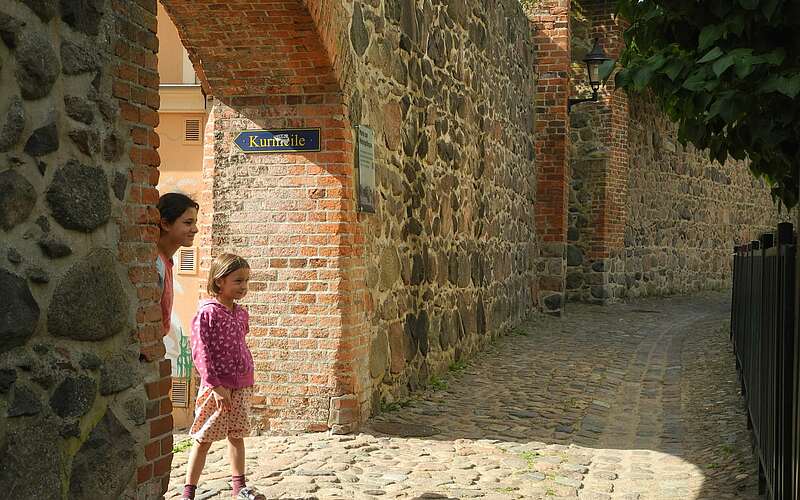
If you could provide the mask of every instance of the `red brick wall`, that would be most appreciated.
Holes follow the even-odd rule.
[[[338,92],[338,84],[331,71],[327,53],[320,43],[313,20],[302,2],[295,0],[231,0],[224,2],[213,0],[166,0],[161,3],[174,22],[198,74],[209,91],[217,97],[255,97],[291,95],[301,86],[306,94]]]
[[[115,0],[113,4],[116,29],[119,36],[115,43],[114,77],[111,91],[119,107],[120,127],[130,133],[128,153],[131,165],[124,213],[120,220],[119,259],[129,270],[129,277],[138,294],[137,325],[136,334],[141,346],[141,360],[144,365],[147,400],[146,415],[147,442],[137,470],[138,493],[152,499],[166,491],[172,459],[172,409],[169,397],[170,383],[170,360],[165,360],[155,266],[158,212],[155,207],[159,195],[155,187],[158,181],[160,160],[158,154],[159,138],[154,129],[158,124],[159,96],[158,92],[156,0],[141,0],[134,2]]]
[[[342,256],[340,263],[346,285],[341,291],[342,319],[342,341],[337,354],[337,383],[339,387],[335,392],[340,395],[331,400],[329,424],[336,431],[350,429],[368,417],[369,383],[359,376],[366,368],[369,356],[370,332],[368,325],[369,316],[375,310],[367,284],[368,225],[375,223],[376,218],[373,214],[354,213],[349,230],[353,241],[347,247],[347,255]],[[340,94],[349,113],[352,88],[356,80],[351,51],[349,45],[342,45],[339,36],[349,31],[350,15],[342,3],[323,0],[305,0],[308,12],[314,23],[320,45],[325,52],[340,89]],[[355,189],[355,179],[351,176],[350,186]],[[352,154],[353,148],[351,143],[347,152]],[[355,200],[355,192],[352,196],[349,200]],[[356,125],[347,120],[349,126]]]
[[[358,262],[363,242],[357,231],[352,173],[352,136],[340,88],[309,11],[298,1],[229,2],[168,0],[162,3],[172,18],[214,104],[208,124],[204,172],[207,189],[201,200],[202,252],[201,277],[208,268],[210,258],[226,250],[245,256],[252,265],[251,291],[245,301],[251,315],[251,347],[256,363],[255,425],[259,430],[345,430],[358,419],[352,363],[365,351],[366,339],[353,337],[360,330],[363,274]],[[322,153],[276,155],[243,155],[232,142],[242,129],[317,127],[322,128]]]
[[[569,22],[570,0],[548,0],[537,3],[529,13],[535,29],[537,86],[536,105],[536,159],[538,184],[536,206],[536,226],[542,242],[542,254],[545,273],[540,277],[539,292],[546,310],[556,311],[560,309],[561,299],[555,300],[562,295],[565,269],[563,263],[566,239],[568,197],[570,177],[567,158],[569,143],[567,104],[569,93],[570,43]]]
[[[353,393],[348,359],[347,312],[353,303],[350,283],[345,269],[356,242],[352,234],[353,210],[350,152],[330,152],[339,143],[349,143],[342,136],[349,132],[342,121],[326,116],[298,119],[290,116],[299,108],[294,104],[274,105],[269,108],[229,105],[216,101],[209,122],[209,134],[215,137],[205,162],[204,177],[211,186],[203,210],[212,221],[203,225],[203,246],[202,275],[207,271],[211,256],[226,251],[233,251],[247,258],[252,266],[251,291],[245,300],[251,315],[251,347],[256,363],[256,409],[258,427],[264,430],[276,429],[276,424],[293,429],[318,430],[328,427],[330,398]],[[319,120],[327,122],[323,137],[323,152],[280,156],[236,156],[232,142],[238,131],[248,128],[274,128],[315,123]]]
[[[595,106],[600,116],[600,136],[603,143],[607,146],[608,154],[599,184],[601,195],[594,209],[592,221],[594,229],[594,236],[588,258],[593,259],[609,258],[614,250],[618,250],[624,247],[624,232],[626,223],[628,170],[628,98],[624,91],[616,90],[612,76],[600,92],[600,103],[583,105]],[[582,4],[592,25],[591,38],[598,39],[603,49],[610,58],[617,60],[624,45],[622,34],[624,29],[614,17],[614,6],[603,0],[588,0]]]

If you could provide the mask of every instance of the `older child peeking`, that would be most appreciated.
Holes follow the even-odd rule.
[[[183,498],[193,499],[206,458],[212,442],[227,438],[229,459],[232,471],[233,498],[245,500],[265,500],[264,496],[252,488],[247,487],[245,481],[245,453],[244,436],[248,434],[248,412],[254,377],[253,359],[245,340],[249,327],[248,312],[235,303],[247,294],[250,269],[246,260],[233,254],[222,254],[212,262],[208,278],[207,291],[214,299],[202,301],[192,324],[191,347],[193,359],[201,378],[201,384],[196,402],[195,417],[190,432],[194,442],[189,458],[187,477]]]
[[[173,256],[180,247],[192,246],[194,238],[198,232],[197,221],[199,206],[196,202],[187,196],[179,193],[166,193],[160,197],[157,207],[160,214],[160,220],[159,225],[160,233],[157,245],[158,253],[156,264],[161,292],[161,303],[163,335],[169,334],[172,307],[174,294],[173,289]]]

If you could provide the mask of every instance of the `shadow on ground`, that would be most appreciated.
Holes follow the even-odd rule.
[[[397,411],[383,413],[370,421],[362,432],[379,437],[388,435],[411,436],[417,428],[429,440],[456,442],[460,440],[488,440],[503,443],[562,445],[587,449],[595,458],[608,450],[630,451],[617,468],[618,481],[629,481],[642,498],[757,498],[756,469],[726,326],[729,315],[729,298],[726,294],[709,293],[696,296],[650,299],[610,306],[570,305],[564,318],[537,318],[518,330],[518,335],[501,338],[462,371],[451,373],[445,389],[429,391]],[[658,462],[668,462],[672,457],[685,465],[660,471]],[[646,456],[648,451],[652,461],[631,459]]]

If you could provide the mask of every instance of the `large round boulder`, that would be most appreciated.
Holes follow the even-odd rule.
[[[60,442],[56,423],[49,420],[41,420],[24,425],[9,432],[0,451],[0,482],[5,497],[11,499],[49,499],[62,498],[61,464],[62,458],[60,450],[56,443]]]
[[[91,377],[84,375],[79,376],[68,376],[55,390],[50,400],[50,405],[56,414],[63,418],[74,417],[80,417],[84,415],[89,411],[93,404],[97,394],[97,385]]]
[[[59,75],[61,70],[59,59],[48,36],[42,32],[31,30],[23,30],[20,36],[20,40],[16,50],[17,68],[16,74],[20,89],[23,98],[30,100],[40,99],[48,95]]]
[[[99,34],[99,27],[106,8],[105,0],[60,0],[62,18],[64,22],[76,30],[91,36],[95,36]]]
[[[110,250],[100,249],[93,252],[70,269],[57,285],[52,298],[47,320],[48,331],[51,335],[85,341],[97,341],[113,336],[123,331],[128,323],[129,300],[116,271],[116,259]]]
[[[67,229],[89,232],[104,224],[109,220],[111,213],[111,205],[109,184],[105,173],[101,168],[97,167],[82,165],[75,161],[70,161],[56,172],[52,182],[47,191],[46,198],[54,219]]]
[[[0,128],[0,152],[6,152],[13,148],[20,140],[26,124],[26,115],[22,99],[16,95],[10,98],[7,110],[5,114],[5,119]]]

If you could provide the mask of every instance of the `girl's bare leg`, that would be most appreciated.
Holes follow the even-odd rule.
[[[243,438],[234,438],[228,437],[228,454],[233,476],[241,476],[245,475],[245,446]]]
[[[207,455],[212,443],[210,442],[201,442],[195,441],[193,444],[188,461],[187,468],[186,484],[193,485],[197,485],[201,474],[204,467]]]

